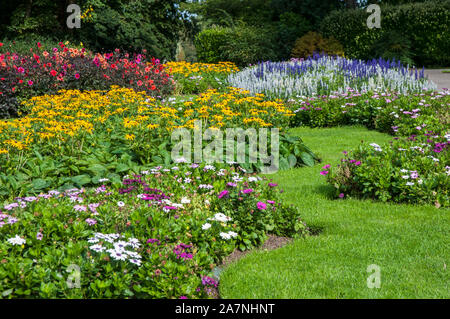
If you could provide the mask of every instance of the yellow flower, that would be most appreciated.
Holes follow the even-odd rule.
[[[126,140],[134,140],[135,139],[135,135],[133,134],[126,134],[125,137]]]

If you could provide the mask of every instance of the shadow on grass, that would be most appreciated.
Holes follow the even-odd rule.
[[[326,199],[331,200],[335,199],[336,190],[335,189],[332,185],[325,184],[324,186],[323,184],[315,187],[314,186],[314,191],[324,196]]]

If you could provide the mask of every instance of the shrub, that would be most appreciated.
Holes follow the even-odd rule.
[[[217,27],[210,29],[204,30],[197,35],[195,39],[195,45],[197,53],[197,57],[200,62],[209,63],[218,63],[221,61],[228,61],[224,58],[225,54],[221,48],[226,44],[228,39],[231,35],[231,29]]]
[[[419,3],[412,3],[395,6],[382,6],[381,29],[369,29],[365,23],[369,15],[364,9],[341,10],[332,12],[322,21],[320,29],[322,34],[327,37],[334,37],[343,44],[348,56],[352,58],[367,59],[378,58],[378,51],[372,49],[380,39],[387,37],[393,32],[399,34],[396,39],[402,37],[410,40],[411,54],[416,65],[438,65],[442,66],[450,64],[450,58],[448,54],[450,50],[450,0],[436,0]],[[401,52],[391,52],[396,54],[396,59],[401,58],[407,51],[404,44]]]
[[[306,58],[313,55],[315,53],[324,53],[330,55],[335,55],[344,56],[344,51],[342,45],[338,41],[332,37],[328,39],[323,37],[319,34],[315,32],[308,32],[307,34],[296,40],[294,47],[292,50],[291,56],[294,58]]]
[[[240,66],[244,66],[261,61],[266,61],[276,59],[277,55],[275,46],[273,39],[275,37],[273,30],[267,30],[254,27],[243,26],[238,28],[221,28],[217,27],[212,29],[208,29],[203,31],[197,35],[195,43],[198,58],[200,62],[213,63],[217,63],[221,61],[230,61]]]

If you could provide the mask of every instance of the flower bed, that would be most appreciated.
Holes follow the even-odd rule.
[[[354,90],[341,94],[304,98],[292,99],[290,103],[296,115],[291,124],[293,126],[328,127],[340,125],[364,125],[368,128],[399,136],[407,136],[413,134],[418,134],[427,129],[431,129],[436,133],[445,133],[450,123],[449,115],[450,95],[449,91],[420,93],[406,95],[395,93],[382,93],[378,92],[362,93]]]
[[[301,165],[313,165],[317,157],[298,139],[288,137],[285,131],[290,119],[294,114],[279,101],[264,101],[263,96],[253,97],[246,92],[236,89],[230,89],[223,94],[212,90],[192,100],[174,100],[168,99],[163,102],[131,89],[114,87],[109,91],[91,91],[81,92],[77,90],[60,91],[60,94],[38,96],[24,102],[22,106],[28,114],[23,118],[0,121],[0,164],[2,168],[0,175],[0,196],[22,196],[26,194],[36,194],[44,190],[61,187],[67,188],[78,187],[97,183],[100,178],[107,177],[117,181],[119,175],[131,170],[138,173],[140,166],[170,164],[173,144],[171,140],[171,132],[177,128],[193,128],[195,119],[201,121],[204,129],[240,127],[244,129],[252,128],[276,127],[281,129],[280,144],[280,169]],[[248,164],[241,163],[248,170],[259,168]]]
[[[301,107],[297,111],[296,123],[313,126],[329,126],[351,124],[363,124],[371,128],[398,136],[389,145],[365,144],[353,152],[344,152],[345,156],[336,169],[328,165],[324,166],[320,174],[328,176],[328,182],[336,188],[336,197],[342,198],[351,196],[376,199],[386,201],[414,203],[449,207],[449,194],[450,156],[448,151],[450,143],[449,126],[449,116],[450,94],[445,91],[425,94],[404,95],[386,94],[360,94],[356,92],[337,96],[306,99],[300,102]]]
[[[283,205],[279,197],[277,185],[255,176],[246,177],[238,170],[217,168],[212,165],[176,165],[168,168],[157,167],[134,177],[125,177],[122,185],[110,186],[108,179],[102,179],[102,185],[92,189],[72,189],[65,192],[52,191],[33,197],[23,197],[2,206],[0,214],[0,279],[3,297],[80,298],[205,298],[218,283],[212,276],[212,267],[237,247],[245,249],[260,245],[268,233],[287,236],[301,236],[307,233],[307,228],[301,220],[297,209]]]
[[[220,62],[215,64],[195,63],[183,62],[167,62],[165,66],[176,81],[177,91],[181,94],[196,94],[204,92],[209,89],[222,89],[226,87],[227,82],[226,80],[228,75],[240,71],[235,64],[230,62]]]
[[[335,169],[325,165],[321,173],[328,176],[328,182],[336,188],[336,196],[342,198],[352,196],[375,199],[386,201],[402,202],[418,204],[430,204],[439,207],[450,207],[449,191],[450,187],[450,154],[449,150],[450,140],[450,134],[443,136],[430,131],[420,135],[413,135],[407,138],[397,138],[389,145],[380,146],[374,143],[362,146],[357,150],[345,154],[345,158],[341,160],[341,164]]]
[[[173,91],[174,85],[173,80],[166,71],[164,66],[156,59],[147,60],[145,55],[139,54],[132,56],[128,54],[121,54],[120,50],[105,54],[95,54],[84,49],[72,48],[67,47],[62,43],[49,52],[42,50],[38,42],[38,48],[30,51],[30,55],[19,55],[10,51],[0,55],[0,117],[17,116],[17,98],[25,98],[45,94],[55,94],[58,90],[65,89],[91,90],[96,89],[108,89],[112,84],[144,91],[149,95],[155,97],[168,95]]]
[[[410,69],[395,61],[386,61],[382,59],[369,61],[351,60],[340,57],[323,56],[317,54],[302,61],[278,62],[264,62],[227,76],[230,85],[248,90],[253,94],[262,93],[268,97],[286,99],[304,96],[323,95],[330,95],[334,93],[345,93],[349,88],[360,91],[393,91],[403,93],[408,93],[434,89],[435,85],[424,78],[424,70]]]

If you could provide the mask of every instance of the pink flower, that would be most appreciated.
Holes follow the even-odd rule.
[[[263,202],[258,202],[257,204],[257,208],[260,210],[265,210],[267,208],[267,204],[266,204]]]
[[[81,78],[80,77],[80,76],[77,72],[75,75],[76,80],[77,79]]]
[[[323,167],[321,168],[326,169],[327,169],[331,167],[331,166],[332,165],[328,164],[326,165]]]
[[[324,176],[328,174],[330,172],[328,171],[321,171],[320,174]]]
[[[31,80],[29,80],[28,83],[29,86],[32,86],[34,82]]]

